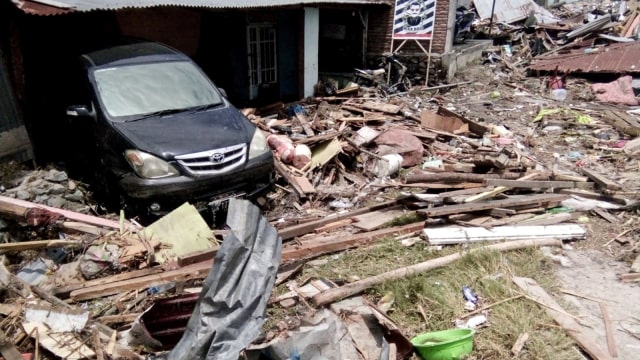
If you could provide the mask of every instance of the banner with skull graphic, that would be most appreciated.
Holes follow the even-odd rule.
[[[434,27],[436,10],[436,0],[396,0],[395,7],[393,33],[393,39],[432,39]]]

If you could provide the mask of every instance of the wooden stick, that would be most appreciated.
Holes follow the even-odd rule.
[[[617,352],[615,340],[613,333],[613,330],[609,316],[606,304],[603,302],[598,302],[602,313],[605,326],[606,335],[608,351],[613,358],[617,357]]]
[[[0,244],[0,253],[5,252],[15,251],[34,250],[54,248],[67,247],[79,247],[83,245],[83,241],[73,240],[35,240],[37,241],[14,242],[10,243],[6,243]]]
[[[511,351],[514,356],[517,356],[521,351],[529,337],[529,334],[525,332],[525,333],[520,334],[516,341],[512,347]]]
[[[542,240],[529,240],[495,244],[476,248],[464,253],[457,253],[415,264],[410,266],[397,269],[368,278],[320,293],[316,295],[312,298],[313,303],[317,306],[325,305],[352,295],[357,294],[373,286],[381,284],[387,281],[400,279],[437,268],[442,267],[462,258],[467,254],[479,251],[486,250],[505,251],[537,246],[562,246],[562,241],[555,239],[544,239]]]
[[[480,308],[468,313],[464,314],[459,319],[463,319],[482,312],[495,306],[513,300],[520,298],[524,296],[523,294],[518,294],[520,295],[513,296],[493,303]]]
[[[606,247],[612,243],[613,242],[619,239],[623,236],[635,229],[628,229],[620,233],[606,243],[602,245],[602,247]]]

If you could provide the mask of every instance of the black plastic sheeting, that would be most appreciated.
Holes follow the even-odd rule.
[[[198,359],[237,360],[242,350],[258,337],[263,322],[268,300],[275,282],[275,278],[280,261],[282,246],[282,240],[277,231],[262,215],[259,208],[247,200],[230,199],[227,223],[231,231],[224,239],[215,259],[214,264],[204,283],[200,298],[188,323],[186,331],[177,345],[172,349],[167,358],[171,360],[194,360]]]

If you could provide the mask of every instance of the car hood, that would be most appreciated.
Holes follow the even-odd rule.
[[[114,127],[137,149],[160,156],[170,161],[174,156],[215,149],[241,143],[250,143],[255,128],[237,109],[228,106],[224,108],[218,108],[196,113],[187,112],[120,123],[113,123]]]

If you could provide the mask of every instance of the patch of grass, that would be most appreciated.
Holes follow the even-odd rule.
[[[418,214],[414,211],[412,211],[400,216],[385,224],[384,226],[385,228],[389,227],[400,226],[418,222],[424,220],[424,217]]]
[[[465,314],[464,299],[461,290],[464,285],[470,286],[480,298],[480,307],[520,294],[520,289],[510,280],[511,276],[532,277],[550,293],[556,287],[551,265],[536,248],[504,253],[485,251],[469,254],[448,266],[398,280],[390,281],[370,289],[363,295],[375,304],[385,293],[392,292],[395,296],[395,302],[389,314],[409,338],[424,332],[455,328],[455,319]],[[474,338],[475,348],[471,359],[512,359],[511,348],[519,335],[525,331],[531,336],[517,359],[580,359],[571,340],[563,330],[548,325],[555,323],[539,305],[525,298],[518,298],[493,307],[488,314],[488,326],[478,329]],[[326,256],[328,263],[315,267],[305,267],[298,280],[323,277],[340,282],[356,276],[362,279],[388,271],[450,254],[461,249],[457,247],[449,247],[437,252],[429,251],[424,244],[417,244],[412,247],[402,247],[397,240],[389,239],[370,247],[347,251],[339,254]],[[419,304],[424,310],[427,321],[420,315]]]

